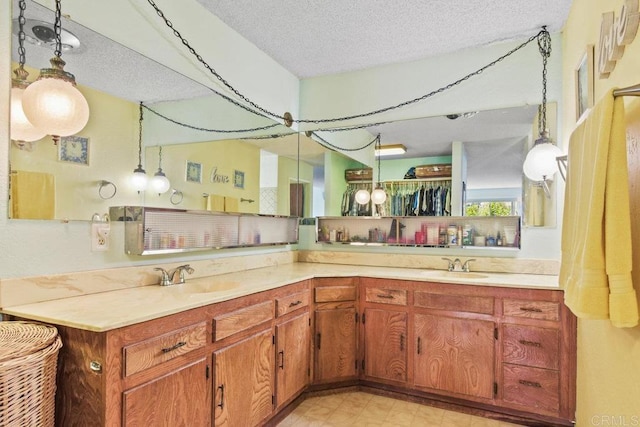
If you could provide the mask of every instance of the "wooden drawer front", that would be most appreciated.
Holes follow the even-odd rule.
[[[559,409],[559,371],[505,364],[503,366],[503,400],[526,407],[528,412],[544,411],[555,415]]]
[[[494,299],[490,297],[467,296],[461,295],[451,295],[435,293],[423,291],[416,291],[414,294],[414,306],[432,309],[452,311],[457,311],[487,314],[494,314]]]
[[[366,302],[370,302],[387,304],[402,305],[407,305],[407,291],[400,289],[390,289],[376,288],[372,287],[370,288],[366,288]]]
[[[134,344],[123,347],[124,357],[124,375],[128,376],[152,367],[186,353],[205,346],[207,341],[206,324],[200,323]]]
[[[349,285],[347,286],[331,286],[315,287],[315,302],[326,302],[349,301],[356,301],[357,291],[355,285]]]
[[[214,341],[218,341],[234,334],[251,328],[265,322],[270,321],[273,317],[274,301],[268,301],[266,302],[254,305],[214,317]]]
[[[305,289],[305,291],[297,293],[284,297],[276,298],[276,316],[282,316],[290,312],[309,306],[309,291]]]
[[[506,299],[503,302],[503,312],[505,316],[523,317],[537,319],[558,321],[560,316],[559,313],[560,308],[559,303],[554,302],[540,301],[514,300]]]
[[[326,277],[322,278],[316,278],[312,280],[316,288],[320,287],[341,286],[355,286],[357,282],[355,277],[331,277],[329,278]]]
[[[533,366],[542,368],[553,369],[558,369],[560,356],[559,351],[559,331],[554,329],[514,325],[504,325],[503,332],[503,362],[521,365]]]

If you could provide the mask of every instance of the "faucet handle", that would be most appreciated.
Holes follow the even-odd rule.
[[[444,260],[448,261],[448,271],[453,271],[455,264],[454,260],[449,259],[451,258],[442,257],[442,260]],[[459,260],[458,261],[459,263]]]
[[[175,284],[181,284],[185,283],[185,276],[184,272],[186,271],[189,274],[193,274],[194,270],[189,264],[185,264],[177,267],[176,268],[171,275],[171,278],[175,280],[175,274],[178,273],[179,277],[178,282],[174,281]]]
[[[475,261],[477,260],[475,259],[467,259],[464,263],[462,267],[463,269],[463,271],[468,272],[470,271],[469,264],[470,262]]]
[[[154,268],[154,270],[162,272],[161,273],[160,287],[161,286],[168,286],[172,284],[172,282],[167,271],[165,269],[158,267]]]

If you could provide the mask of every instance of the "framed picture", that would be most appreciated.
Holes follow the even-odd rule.
[[[237,188],[244,189],[244,172],[236,170],[234,170],[234,187]]]
[[[202,164],[197,162],[187,161],[186,164],[185,174],[185,178],[187,182],[200,183],[202,182]]]
[[[89,165],[89,137],[69,136],[61,137],[58,149],[59,161],[68,162],[81,165]]]
[[[588,45],[577,66],[574,73],[575,83],[576,111],[576,120],[579,120],[587,110],[593,106],[594,100],[594,45]]]

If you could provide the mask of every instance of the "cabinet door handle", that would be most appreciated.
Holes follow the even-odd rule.
[[[284,351],[282,350],[278,353],[281,359],[280,359],[281,361],[279,367],[280,369],[284,369]]]
[[[302,301],[300,300],[296,300],[298,301],[292,302],[290,303],[289,307],[293,307],[298,305],[302,303]]]
[[[519,340],[519,343],[526,346],[541,347],[542,347],[542,344],[539,342],[530,341],[524,340]]]
[[[394,297],[393,295],[385,294],[377,294],[378,299],[379,298],[388,299],[394,299]]]
[[[542,309],[534,307],[520,307],[521,312],[522,311],[529,312],[542,313]]]
[[[220,390],[220,402],[215,406],[218,406],[221,410],[224,409],[224,384],[220,384],[222,385],[218,386],[218,390]]]
[[[317,348],[320,349],[321,347],[321,333],[318,333],[317,336]]]
[[[404,351],[404,336],[402,333],[400,336],[400,351]]]
[[[164,348],[162,348],[162,352],[165,353],[167,353],[177,349],[186,345],[187,343],[183,341],[181,341],[170,347]]]
[[[417,339],[417,354],[421,354],[421,339],[419,336]]]
[[[538,388],[542,388],[542,385],[538,382],[534,382],[526,380],[519,380],[519,383],[525,386]]]

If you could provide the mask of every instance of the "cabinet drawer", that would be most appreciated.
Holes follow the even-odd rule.
[[[305,291],[297,293],[284,297],[276,298],[276,316],[282,316],[288,313],[309,306],[309,291],[305,289]]]
[[[452,311],[458,311],[485,314],[494,314],[494,299],[491,297],[485,297],[458,295],[442,294],[417,290],[414,294],[414,306],[432,309]]]
[[[370,302],[387,304],[400,305],[407,305],[407,291],[402,289],[389,289],[370,287],[372,288],[366,288],[366,302]]]
[[[553,414],[557,414],[559,407],[559,375],[558,371],[505,364],[503,366],[503,400],[512,403],[526,407],[528,411],[533,412],[539,411]]]
[[[346,286],[331,286],[315,287],[315,302],[326,302],[349,301],[355,301],[356,299],[357,293],[355,285],[350,285]]]
[[[559,369],[558,365],[560,357],[559,350],[559,330],[553,329],[527,326],[511,325],[504,325],[503,332],[503,362],[552,369]]]
[[[213,321],[214,333],[214,341],[218,341],[234,334],[251,328],[265,322],[270,321],[273,317],[274,301],[268,301],[263,303],[257,304],[241,309],[237,310],[214,317]]]
[[[129,376],[194,350],[205,346],[207,341],[206,324],[200,323],[134,344],[123,347],[124,359],[124,376]]]
[[[558,321],[560,316],[559,317],[560,306],[558,302],[538,301],[516,300],[506,299],[503,302],[503,312],[505,316],[523,317],[537,319]]]

